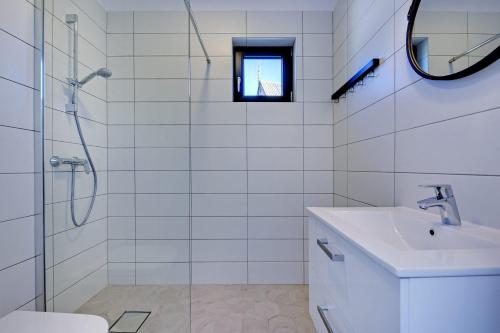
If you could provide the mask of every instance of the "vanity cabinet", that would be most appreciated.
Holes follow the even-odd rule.
[[[335,232],[333,228],[321,219],[313,215],[309,220],[309,310],[316,329],[318,333],[469,333],[500,333],[500,278],[496,276],[442,277],[418,278],[401,278],[385,268],[350,241]]]

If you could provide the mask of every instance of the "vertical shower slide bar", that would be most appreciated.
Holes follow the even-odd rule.
[[[73,25],[73,66],[72,77],[69,77],[68,79],[73,88],[72,95],[72,100],[71,104],[66,104],[65,112],[77,112],[78,106],[78,61],[79,63],[78,54],[79,50],[78,49],[78,16],[75,14],[67,14],[65,18],[67,24]]]

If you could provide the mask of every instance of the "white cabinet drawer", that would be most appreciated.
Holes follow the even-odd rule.
[[[334,300],[332,295],[320,280],[316,274],[310,277],[310,312],[315,326],[318,333],[354,333],[354,330],[350,324],[342,308],[338,306]]]
[[[347,307],[348,303],[347,275],[346,270],[346,265],[350,259],[347,253],[347,249],[342,240],[320,222],[314,221],[314,237],[311,241],[311,247],[310,251],[314,251],[313,257],[313,269],[317,272],[318,278],[327,289],[337,304],[342,307]]]

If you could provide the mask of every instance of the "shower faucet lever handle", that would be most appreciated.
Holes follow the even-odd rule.
[[[87,160],[83,160],[83,167],[86,174],[90,174],[91,171],[89,161]]]
[[[454,197],[452,186],[447,184],[433,184],[429,185],[419,185],[419,187],[426,188],[433,188],[436,194],[436,197],[441,198],[447,198]]]

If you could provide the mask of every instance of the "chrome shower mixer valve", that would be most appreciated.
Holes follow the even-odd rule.
[[[54,167],[58,167],[61,165],[69,165],[73,168],[75,168],[78,166],[83,166],[84,170],[86,174],[89,174],[91,171],[88,160],[75,157],[69,158],[62,158],[58,156],[52,156],[50,160],[50,164]]]

